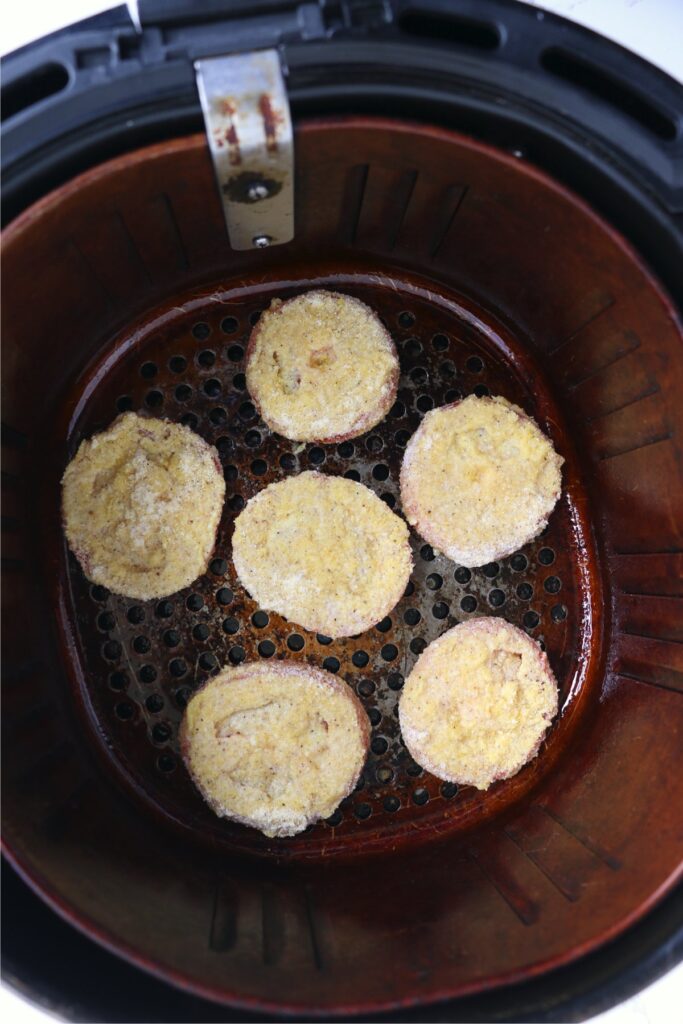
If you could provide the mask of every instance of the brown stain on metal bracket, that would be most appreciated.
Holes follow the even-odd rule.
[[[278,137],[277,139],[278,128],[283,124],[283,116],[273,107],[269,93],[262,93],[259,98],[259,108],[263,121],[266,140],[266,148],[269,153],[276,153],[278,150]]]
[[[219,110],[222,117],[229,119],[229,125],[225,128],[214,128],[215,145],[220,149],[227,145],[229,150],[228,158],[231,165],[236,166],[242,164],[242,158],[239,139],[235,123],[235,116],[237,112],[237,107],[232,99],[226,98],[219,101]]]

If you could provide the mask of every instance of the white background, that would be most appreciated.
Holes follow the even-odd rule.
[[[527,0],[536,8],[561,14],[608,36],[654,63],[683,82],[683,0],[542,0]],[[117,0],[4,0],[0,9],[0,52],[7,53],[41,36],[116,5]],[[594,1024],[680,1024],[683,1020],[683,965],[681,965],[626,1003],[592,1019]],[[44,1024],[54,1018],[25,1001],[5,986],[0,987],[0,1020],[5,1024]]]

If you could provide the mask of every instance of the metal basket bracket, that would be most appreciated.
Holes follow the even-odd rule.
[[[206,132],[222,203],[231,246],[238,251],[283,244],[294,238],[294,154],[291,116],[279,56],[275,48],[196,60],[194,65]]]

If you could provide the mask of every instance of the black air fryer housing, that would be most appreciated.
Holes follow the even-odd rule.
[[[561,18],[506,0],[324,0],[299,4],[285,0],[204,0],[195,3],[140,0],[138,29],[124,5],[44,38],[8,56],[3,63],[3,222],[9,224],[37,200],[92,167],[150,144],[203,131],[193,63],[197,58],[276,47],[281,55],[294,120],[335,115],[371,115],[450,128],[535,165],[583,198],[629,241],[680,307],[683,303],[683,101],[681,87],[663,73],[622,48]],[[8,982],[54,1011],[74,1020],[263,1020],[275,1018],[215,1006],[154,979],[95,945],[48,910],[3,862],[6,898],[5,967]],[[683,956],[681,890],[670,895],[626,934],[574,964],[495,993],[472,996],[446,1005],[391,1013],[392,1020],[580,1020],[622,1000],[672,966]]]

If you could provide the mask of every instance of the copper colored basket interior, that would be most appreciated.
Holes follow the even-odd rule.
[[[12,860],[55,906],[98,939],[175,982],[229,1002],[305,1012],[375,1008],[477,990],[566,961],[617,933],[672,885],[680,868],[681,795],[676,766],[681,747],[682,630],[681,334],[665,295],[625,243],[576,198],[518,160],[445,131],[381,121],[305,123],[297,131],[297,236],[288,246],[263,252],[230,251],[204,141],[199,136],[153,147],[103,165],[40,202],[11,226],[5,238],[4,372],[5,836]],[[309,468],[362,480],[399,513],[398,473],[405,444],[428,409],[468,394],[502,394],[536,417],[565,459],[562,498],[544,534],[512,556],[473,571],[455,565],[413,535],[415,570],[405,596],[387,619],[358,637],[331,642],[256,606],[238,582],[230,558],[231,525],[247,499],[268,483]],[[274,841],[213,816],[199,799],[178,757],[177,728],[189,693],[226,662],[286,657],[324,666],[344,678],[363,700],[372,724],[371,752],[359,786],[334,815],[294,839]],[[218,447],[228,484],[226,505],[211,569],[191,587],[167,600],[140,604],[89,585],[64,544],[59,521],[59,475],[80,441],[129,408],[186,422]],[[423,647],[451,625],[482,614],[504,616],[543,644],[560,683],[562,711],[536,759],[517,776],[481,792],[441,783],[413,763],[401,740],[395,711],[403,680]],[[245,391],[243,355],[251,327],[270,300],[313,287],[330,287],[360,297],[381,315],[396,341],[402,366],[398,401],[381,425],[351,443],[294,445],[267,430]]]

